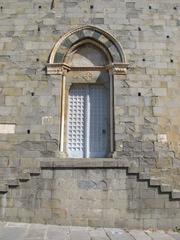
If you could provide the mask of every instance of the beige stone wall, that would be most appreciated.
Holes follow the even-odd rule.
[[[161,176],[173,185],[174,180],[176,188],[180,188],[178,167],[180,163],[180,117],[179,113],[180,105],[179,83],[180,73],[180,30],[180,5],[179,0],[114,0],[110,1],[104,0],[94,0],[90,1],[76,0],[72,1],[64,0],[54,0],[54,6],[50,0],[5,0],[0,0],[0,132],[0,172],[1,182],[10,179],[19,179],[19,171],[23,169],[34,169],[39,168],[38,158],[51,159],[58,155],[60,103],[61,76],[47,76],[46,71],[46,66],[51,51],[54,45],[63,34],[79,26],[92,25],[103,29],[113,35],[123,47],[129,67],[127,76],[114,76],[114,123],[115,152],[114,156],[118,158],[125,155],[143,168],[178,168],[173,171],[152,170],[153,174],[157,177]],[[38,208],[29,204],[25,189],[22,185],[19,190],[21,201],[16,200],[17,189],[13,189],[6,205],[6,196],[1,198],[1,218],[17,220],[26,220],[26,215],[31,220],[37,217],[38,211],[30,218],[31,207]],[[140,220],[141,227],[146,226],[152,221],[150,226],[159,224],[157,216],[153,219],[151,210],[157,213],[160,207],[163,220],[171,216],[171,223],[165,222],[164,226],[174,226],[180,220],[177,215],[177,222],[173,223],[174,215],[168,210],[164,212],[164,208],[168,208],[168,200],[163,200],[163,194],[159,197],[154,196],[152,202],[147,200],[148,208],[151,213],[151,220]],[[146,212],[141,212],[137,207],[132,218],[130,207],[126,213],[128,219],[136,219],[135,215],[140,214],[138,219],[145,219]],[[52,214],[43,210],[40,221],[47,221]],[[144,201],[142,196],[134,199],[133,207]],[[170,208],[176,211],[179,207],[172,201]],[[32,183],[30,180],[27,187],[33,191]],[[39,208],[46,205],[45,195],[44,199]],[[72,180],[66,176],[67,183],[66,188]],[[107,205],[110,210],[111,203],[105,200]],[[12,200],[12,209],[7,209]],[[42,184],[47,184],[48,180],[42,180]],[[48,212],[52,211],[48,201]],[[75,194],[81,190],[77,186]],[[26,213],[26,204],[30,212]],[[127,191],[123,193],[127,198],[128,186]],[[23,200],[24,206],[19,209]],[[65,214],[64,210],[58,215]],[[36,187],[38,181],[33,182]],[[130,204],[129,200],[123,203]],[[120,217],[117,222],[120,226]],[[47,213],[47,218],[42,216]],[[117,226],[115,220],[113,226]],[[70,193],[66,192],[65,197]],[[86,191],[85,196],[89,197]]]
[[[57,224],[62,225],[90,226],[97,227],[117,227],[133,229],[136,228],[171,229],[179,226],[180,216],[180,207],[179,202],[170,202],[167,194],[159,195],[157,188],[149,188],[146,182],[137,182],[136,176],[126,176],[126,171],[121,169],[109,169],[69,170],[47,169],[42,171],[40,177],[33,177],[31,181],[22,183],[20,189],[12,189],[4,196],[0,198],[0,203],[1,209],[0,216],[0,220],[15,221]]]
[[[119,95],[115,96],[117,103],[115,110],[116,120],[119,126],[119,131],[122,137],[117,145],[121,151],[124,147],[125,141],[129,142],[129,138],[144,140],[153,143],[159,159],[157,165],[162,168],[164,164],[172,165],[172,157],[178,157],[180,152],[179,137],[179,69],[180,60],[179,55],[179,1],[163,1],[149,2],[145,0],[129,1],[112,1],[98,0],[90,2],[86,1],[54,1],[54,6],[51,6],[51,1],[1,1],[0,30],[1,34],[0,45],[0,67],[1,71],[0,82],[1,91],[0,104],[0,123],[16,123],[16,136],[2,136],[0,145],[0,149],[11,155],[13,149],[12,145],[28,140],[33,141],[40,141],[46,132],[50,133],[52,138],[58,139],[59,111],[59,95],[60,79],[56,77],[45,76],[45,67],[52,48],[61,35],[78,26],[91,24],[102,28],[115,36],[122,45],[130,65],[127,80],[115,82]],[[42,126],[42,117],[52,117],[53,126],[48,123]],[[31,130],[31,135],[26,137],[27,129]],[[157,141],[163,138],[162,144]],[[167,154],[167,149],[173,152]],[[3,146],[5,140],[7,147]]]

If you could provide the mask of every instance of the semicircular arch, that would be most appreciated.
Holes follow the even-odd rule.
[[[117,63],[126,63],[126,58],[122,47],[116,39],[110,34],[99,28],[92,26],[85,26],[83,27],[77,28],[67,33],[60,38],[53,48],[50,55],[49,62],[50,64],[59,63],[64,63],[64,60],[70,48],[71,48],[78,43],[77,42],[83,41],[86,39],[92,39],[97,42],[104,46],[110,54],[112,59],[112,62]]]

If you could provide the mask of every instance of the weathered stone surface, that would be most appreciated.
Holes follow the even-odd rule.
[[[0,167],[7,167],[9,162],[9,158],[6,156],[0,156]]]
[[[87,240],[91,239],[96,240],[98,239],[103,240],[119,240],[117,239],[123,240],[127,240],[131,239],[136,240],[157,240],[156,236],[167,236],[171,240],[173,235],[173,239],[178,240],[180,236],[180,234],[176,232],[170,231],[168,233],[162,232],[148,231],[147,235],[146,231],[140,230],[132,230],[132,231],[115,228],[115,229],[92,228],[78,227],[51,225],[30,224],[22,223],[18,223],[4,222],[0,224],[0,239],[7,240],[15,239],[26,240],[48,240],[52,239],[55,240],[59,240],[63,239],[66,240],[70,239],[74,240],[76,239],[81,240],[79,239]],[[150,234],[154,235],[155,237],[149,237],[148,234]]]
[[[22,226],[22,228],[18,226],[16,227],[12,227],[4,228],[2,232],[2,228],[0,234],[0,239],[7,240],[13,239],[16,240],[24,240],[25,238],[25,230]]]
[[[133,240],[133,238],[128,232],[123,230],[124,229],[105,229],[106,232],[110,239],[115,240]]]
[[[154,240],[174,240],[174,238],[170,236],[170,235],[165,233],[162,231],[153,232],[147,231],[147,234]]]
[[[169,1],[158,0],[150,5],[146,0],[127,1],[123,0],[117,1],[96,0],[92,2],[75,0],[71,1],[64,1],[7,0],[0,2],[0,131],[0,176],[2,181],[0,185],[0,218],[9,220],[63,224],[73,224],[99,226],[151,228],[173,228],[180,225],[179,201],[170,201],[168,192],[172,192],[171,197],[177,200],[180,196],[179,192],[180,188],[180,119],[179,110],[180,106],[179,85],[180,70],[179,45],[179,0]],[[88,58],[82,60],[77,48],[73,49],[73,54],[79,55],[75,63],[82,68],[86,62],[91,63],[92,51],[98,47],[99,41],[103,54],[110,51],[112,56],[108,56],[108,67],[112,65],[111,60],[120,58],[117,51],[117,46],[112,44],[112,35],[123,47],[129,67],[126,75],[111,75],[113,84],[112,98],[113,146],[112,156],[117,159],[69,159],[66,152],[67,146],[68,91],[71,84],[81,83],[102,84],[108,72],[92,71],[69,71],[66,77],[65,121],[63,154],[59,154],[60,136],[60,127],[62,76],[58,75],[51,76],[46,74],[46,65],[53,47],[59,38],[76,27],[86,26],[92,24],[109,32],[104,35],[91,29],[76,32],[64,40],[55,57],[55,62],[60,63],[72,44],[77,43],[80,37],[94,39]],[[17,238],[22,239],[21,231],[17,229]],[[58,238],[56,234],[52,231],[48,237]],[[93,63],[97,63],[98,55],[93,59]],[[106,59],[100,62],[103,66],[107,63]],[[103,233],[101,239],[107,239],[107,235]],[[29,238],[37,231],[31,230]],[[40,172],[40,160],[44,169]],[[39,240],[44,237],[43,233],[38,236]],[[22,183],[17,188],[19,178]],[[160,239],[160,234],[153,237]],[[4,231],[3,240],[7,238]],[[152,188],[146,184],[148,180]],[[158,187],[163,194],[157,192]],[[126,158],[123,162],[122,155]],[[145,237],[144,232],[141,238]],[[134,162],[136,166],[130,164]]]
[[[29,182],[25,175],[21,177],[20,189],[13,188],[10,192],[1,199],[4,210],[1,215],[2,219],[11,219],[18,217],[21,221],[45,223],[49,221],[54,224],[68,224],[72,223],[84,226],[120,226],[127,227],[132,229],[137,228],[160,228],[165,229],[174,228],[178,225],[180,212],[178,203],[169,201],[169,194],[159,194],[156,188],[149,188],[146,182],[137,182],[136,176],[132,175],[126,176],[126,169],[71,169],[71,167],[68,169],[45,169],[41,171],[41,175],[34,176]],[[125,222],[123,219],[127,219]]]
[[[168,232],[168,236],[169,235],[172,237],[176,240],[180,240],[180,234],[176,232]]]
[[[104,240],[108,240],[109,238],[103,228],[94,228],[96,229],[90,228],[89,231],[90,238],[94,240],[99,240],[97,239]]]
[[[139,240],[151,240],[150,236],[147,235],[144,231],[136,230],[132,230],[128,232],[136,239]]]
[[[77,228],[78,229],[73,229],[75,228],[71,229],[70,234],[70,239],[72,240],[76,240],[83,239],[81,240],[85,239],[89,240],[91,239],[89,234],[88,230],[84,229],[81,229],[81,230]]]

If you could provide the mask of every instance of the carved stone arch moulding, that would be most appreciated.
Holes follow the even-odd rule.
[[[49,62],[47,65],[47,74],[52,75],[61,75],[62,80],[61,83],[61,91],[60,98],[61,105],[60,116],[59,149],[62,156],[66,156],[66,152],[67,138],[66,134],[67,130],[67,107],[68,98],[67,94],[68,90],[68,77],[67,73],[71,71],[80,71],[78,72],[87,71],[100,71],[100,72],[104,71],[108,72],[110,80],[109,88],[110,96],[110,118],[110,152],[113,153],[114,151],[113,126],[113,115],[114,117],[113,108],[113,80],[123,80],[121,79],[127,76],[119,76],[122,75],[126,75],[128,66],[124,52],[122,47],[114,37],[108,33],[103,30],[93,26],[85,26],[78,28],[71,31],[62,36],[55,45],[52,50],[49,58]],[[93,45],[94,49],[96,48],[101,50],[104,54],[108,60],[108,61],[101,64],[101,62],[97,63],[97,65],[75,66],[69,60],[74,52],[82,46],[89,44]]]
[[[82,26],[84,27],[77,28],[63,35],[58,41],[55,45],[52,50],[49,58],[49,62],[47,66],[47,74],[54,75],[64,75],[66,72],[71,70],[71,66],[66,63],[65,59],[70,49],[79,42],[81,42],[87,39],[91,39],[104,47],[109,53],[112,59],[112,63],[103,69],[111,71],[113,75],[123,75],[127,74],[127,69],[128,65],[126,59],[122,46],[118,42],[112,35],[108,33],[103,30],[93,26]],[[99,70],[98,67],[90,70],[94,71]],[[88,69],[83,69],[86,70]]]

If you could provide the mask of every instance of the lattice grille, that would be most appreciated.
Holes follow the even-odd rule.
[[[86,92],[86,88],[82,86],[83,87],[74,87],[70,90],[69,101],[69,114],[68,133],[68,150],[71,152],[76,152],[81,155],[82,155],[83,158],[84,146],[84,140],[85,130],[84,126],[85,110]]]

